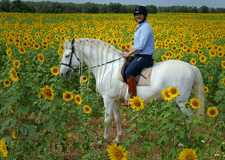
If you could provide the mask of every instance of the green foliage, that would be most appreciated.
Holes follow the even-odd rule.
[[[223,130],[220,125],[223,120],[217,120],[207,117],[203,120],[197,121],[196,114],[189,117],[179,112],[179,108],[175,105],[175,101],[166,102],[152,101],[149,105],[145,105],[144,111],[138,111],[130,109],[127,114],[129,115],[129,121],[131,124],[129,128],[125,130],[126,135],[130,133],[130,136],[123,141],[123,146],[129,150],[129,146],[132,144],[135,144],[135,153],[131,155],[134,159],[138,157],[140,159],[144,159],[148,153],[152,153],[151,157],[154,159],[157,157],[161,157],[161,159],[175,159],[178,155],[182,148],[186,148],[191,148],[197,151],[200,159],[204,159],[206,153],[208,158],[209,157],[213,158],[215,153],[218,151],[218,145],[223,142],[222,133],[223,135]],[[177,147],[181,144],[184,146],[181,148]],[[201,128],[201,132],[198,131],[199,127]],[[188,122],[191,118],[193,122]],[[157,149],[158,153],[155,153]]]

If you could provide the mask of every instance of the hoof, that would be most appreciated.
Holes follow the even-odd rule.
[[[179,148],[183,148],[185,146],[183,144],[179,143],[178,146]]]
[[[121,141],[117,138],[116,137],[113,141],[113,142],[118,143]]]

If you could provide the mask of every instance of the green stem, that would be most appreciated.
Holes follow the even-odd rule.
[[[19,120],[17,128],[16,135],[15,145],[13,149],[13,157],[15,157],[15,152],[18,141],[19,134],[19,130],[21,123],[22,118],[21,117],[21,113],[19,113]]]
[[[135,141],[135,157],[136,157],[137,152],[136,151],[137,147],[137,143],[139,136],[139,123],[137,121],[136,126],[137,124],[136,133],[138,133],[138,135]],[[136,158],[133,159],[135,160]]]
[[[154,112],[155,116],[154,114],[155,118],[155,124],[154,129],[157,125],[157,115],[156,106],[154,104]],[[155,147],[157,147],[156,137],[156,133],[154,133],[154,137]],[[155,152],[153,153],[155,158],[156,155]]]

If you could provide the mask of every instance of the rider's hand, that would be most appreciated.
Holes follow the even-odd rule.
[[[127,51],[123,51],[122,53],[123,57],[127,58],[128,56],[129,58],[130,54],[128,50]]]

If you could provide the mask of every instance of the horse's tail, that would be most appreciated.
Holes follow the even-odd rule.
[[[201,103],[201,107],[197,110],[197,113],[200,114],[204,115],[205,113],[205,103],[204,105],[205,100],[204,89],[204,84],[202,75],[200,71],[196,66],[192,66],[194,73],[195,76],[194,81],[193,87],[194,91],[194,95],[193,96],[198,99],[199,99]]]

